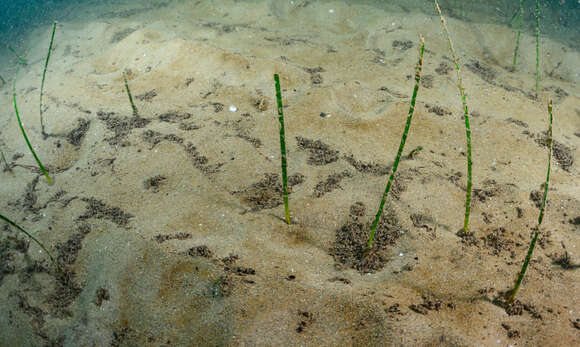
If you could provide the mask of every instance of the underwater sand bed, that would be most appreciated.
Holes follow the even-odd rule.
[[[29,39],[28,65],[22,67],[15,81],[20,113],[32,143],[56,183],[47,185],[26,148],[14,118],[10,85],[0,91],[2,153],[2,210],[43,242],[64,270],[59,274],[39,247],[11,227],[1,225],[0,256],[1,344],[112,345],[526,345],[579,343],[580,194],[578,165],[580,120],[579,53],[547,38],[542,38],[543,64],[538,99],[534,94],[535,39],[523,32],[518,69],[508,72],[513,52],[513,31],[505,26],[448,19],[454,42],[461,56],[463,81],[470,105],[474,169],[470,237],[456,236],[463,223],[466,183],[465,131],[453,64],[436,13],[405,12],[394,4],[390,11],[343,3],[298,1],[294,7],[261,2],[223,2],[218,6],[206,1],[104,10],[94,22],[59,22],[44,88],[43,114],[48,136],[43,138],[38,118],[38,96],[50,28],[42,28]],[[380,251],[364,259],[364,245],[394,159],[409,108],[419,35],[425,36],[426,52],[413,123],[376,238]],[[507,310],[492,302],[513,285],[537,222],[546,167],[546,103],[549,97],[554,100],[554,158],[544,224],[516,305]],[[280,74],[285,113],[291,224],[285,222],[273,74]],[[134,110],[127,97],[123,73],[133,96]]]

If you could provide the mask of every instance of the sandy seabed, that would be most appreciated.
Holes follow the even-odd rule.
[[[131,346],[264,345],[574,346],[580,344],[580,178],[577,162],[580,144],[580,52],[543,37],[539,96],[535,97],[535,37],[522,34],[517,71],[509,71],[514,47],[514,32],[505,25],[469,23],[448,17],[448,24],[462,63],[462,75],[470,109],[473,144],[473,197],[469,238],[456,236],[463,224],[466,183],[465,129],[454,68],[438,17],[392,5],[381,9],[338,2],[297,2],[175,1],[156,6],[76,9],[90,20],[59,21],[44,90],[44,120],[49,137],[42,137],[39,119],[39,88],[52,27],[37,29],[25,39],[28,63],[16,76],[18,107],[32,144],[57,183],[48,185],[26,147],[14,115],[10,69],[2,70],[7,82],[0,90],[0,145],[6,161],[2,162],[0,211],[39,238],[57,258],[65,273],[58,274],[44,252],[12,227],[0,226],[0,345]],[[397,150],[408,113],[420,34],[425,37],[424,70],[410,133],[377,236],[376,249],[369,259],[361,254]],[[548,98],[554,101],[554,156],[546,212],[538,243],[516,304],[508,309],[492,303],[511,287],[520,268],[538,217],[548,157],[546,141]],[[279,136],[273,74],[280,74],[285,115],[292,225],[285,224],[281,193]],[[133,113],[122,81],[125,71],[137,110]]]

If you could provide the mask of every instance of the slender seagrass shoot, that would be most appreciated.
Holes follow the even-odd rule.
[[[287,224],[290,224],[290,220],[287,181],[287,157],[285,141],[285,132],[284,121],[283,108],[280,83],[278,74],[274,74],[275,85],[276,91],[277,105],[278,117],[280,128],[281,163],[282,174],[283,192],[283,197],[285,209],[285,219]]]
[[[17,105],[16,94],[16,77],[20,67],[20,63],[17,69],[13,83],[13,104],[18,123],[23,136],[28,147],[36,161],[42,173],[46,178],[49,184],[53,184],[53,180],[50,176],[38,157],[31,144],[23,126],[19,113]]]
[[[546,180],[543,186],[544,191],[543,194],[542,202],[538,219],[538,224],[534,231],[534,235],[529,247],[526,257],[513,289],[509,293],[509,297],[507,301],[508,304],[512,304],[520,287],[530,261],[539,233],[540,226],[543,220],[544,214],[548,191],[551,167],[552,149],[552,124],[553,120],[552,109],[552,100],[549,100],[548,105],[549,126],[547,139],[545,140],[548,147],[548,160]]]
[[[125,72],[122,73],[122,74],[124,81],[125,88],[128,95],[128,96],[133,113],[133,116],[138,116],[138,112],[136,107],[133,101],[132,95],[130,91],[128,83]]]
[[[60,267],[55,259],[45,246],[37,239],[24,229],[14,222],[8,218],[0,214],[0,220],[3,220],[14,227],[27,236],[40,246],[42,250],[46,252],[53,263],[60,272]]]
[[[472,158],[471,133],[469,115],[465,91],[462,82],[459,59],[456,54],[446,23],[446,21],[443,16],[437,0],[434,0],[436,9],[440,16],[441,21],[455,65],[457,77],[457,84],[461,97],[464,114],[466,134],[467,150],[467,168],[468,174],[467,181],[466,194],[465,211],[464,224],[462,234],[464,236],[468,234],[472,189]]]
[[[520,36],[523,25],[523,14],[524,16],[523,0],[520,0],[519,13],[519,27],[517,33],[513,59],[513,65],[512,67],[515,72],[517,61],[518,52],[520,40]]]
[[[53,26],[51,38],[45,63],[43,72],[41,85],[40,92],[39,112],[40,116],[41,132],[46,139],[47,135],[45,129],[43,118],[43,93],[45,81],[46,73],[51,54],[57,23],[56,20],[53,24]]]
[[[386,200],[395,177],[396,172],[398,167],[410,128],[412,119],[421,78],[423,61],[424,47],[424,39],[421,35],[420,40],[419,56],[415,76],[415,84],[412,97],[409,111],[404,130],[391,172],[376,215],[372,225],[369,240],[368,240],[366,252],[370,252],[372,250],[372,246],[378,224],[383,211]]]

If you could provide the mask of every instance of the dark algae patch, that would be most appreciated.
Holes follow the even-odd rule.
[[[82,198],[82,200],[87,203],[86,210],[84,214],[78,217],[79,220],[84,220],[92,218],[99,219],[106,219],[118,225],[118,226],[127,227],[130,219],[134,216],[121,210],[120,208],[106,205],[105,203],[94,198]]]
[[[240,191],[236,191],[232,192],[233,195],[240,196],[245,203],[250,206],[252,212],[259,211],[265,209],[270,209],[283,204],[282,195],[282,187],[281,180],[278,174],[270,173],[265,174],[263,179]],[[304,181],[304,176],[300,174],[295,174],[288,177],[289,194],[291,191],[291,187],[300,184]]]
[[[482,63],[477,60],[472,60],[471,62],[465,65],[470,71],[476,74],[482,78],[485,81],[489,83],[493,83],[493,82],[497,76],[497,72],[488,66]]]
[[[115,134],[111,137],[106,139],[108,143],[112,146],[118,145],[125,146],[128,144],[126,138],[134,128],[144,128],[150,121],[137,115],[129,117],[116,116],[115,112],[107,113],[100,110],[97,114],[97,118],[105,123],[107,129]]]
[[[81,144],[90,126],[90,121],[78,117],[77,122],[78,124],[76,128],[70,131],[66,136],[67,141],[72,145],[78,148]]]
[[[355,269],[362,273],[371,273],[381,270],[389,260],[389,246],[394,245],[403,232],[394,211],[387,206],[377,227],[372,251],[367,255],[366,252],[368,239],[371,228],[371,222],[366,214],[366,210],[365,205],[361,202],[357,202],[351,206],[348,220],[341,228],[336,231],[336,237],[334,245],[329,252],[337,263],[343,266],[350,267]]]
[[[316,197],[321,197],[325,194],[331,192],[336,189],[341,189],[340,182],[346,177],[352,177],[352,175],[349,171],[345,170],[344,172],[338,173],[333,174],[327,177],[325,181],[320,182],[315,186],[313,195]]]
[[[390,166],[381,165],[376,163],[369,163],[357,160],[351,155],[342,157],[352,166],[359,172],[364,173],[368,173],[372,174],[376,176],[383,176],[389,174],[391,170]]]
[[[144,181],[144,187],[146,190],[150,190],[154,193],[158,193],[163,183],[167,178],[166,176],[160,175],[156,175],[156,176],[149,178],[148,179]]]
[[[339,158],[339,151],[331,149],[331,147],[319,140],[312,140],[301,137],[296,137],[298,148],[302,150],[306,150],[309,152],[309,156],[307,162],[309,165],[313,165],[318,166],[329,164],[338,160]]]

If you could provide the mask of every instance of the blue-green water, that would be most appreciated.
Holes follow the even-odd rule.
[[[2,0],[0,4],[0,42],[7,43],[6,38],[15,38],[14,33],[23,33],[40,25],[48,25],[54,20],[83,20],[85,16],[75,12],[75,8],[97,5],[102,9],[105,5],[113,10],[117,7],[131,4],[136,7],[147,8],[157,7],[161,4],[170,4],[173,0],[117,0],[109,1],[81,0],[77,1],[57,0],[52,1],[32,0]],[[576,49],[580,49],[580,1],[574,0],[541,0],[540,4],[542,36],[548,35],[553,38],[561,40]],[[441,0],[440,5],[449,16],[473,22],[505,23],[506,25],[517,24],[516,16],[519,8],[519,1],[515,0],[508,1],[504,0],[478,1],[468,0]],[[406,11],[421,11],[427,14],[433,14],[434,10],[432,2],[428,0],[359,0],[347,2],[351,4],[365,4],[381,8],[397,3]],[[524,0],[524,29],[531,33],[535,31],[535,0]],[[238,3],[249,2],[270,2],[289,3],[291,0],[239,0]],[[296,3],[307,3],[313,1],[296,0]],[[174,0],[178,2],[183,0]]]

